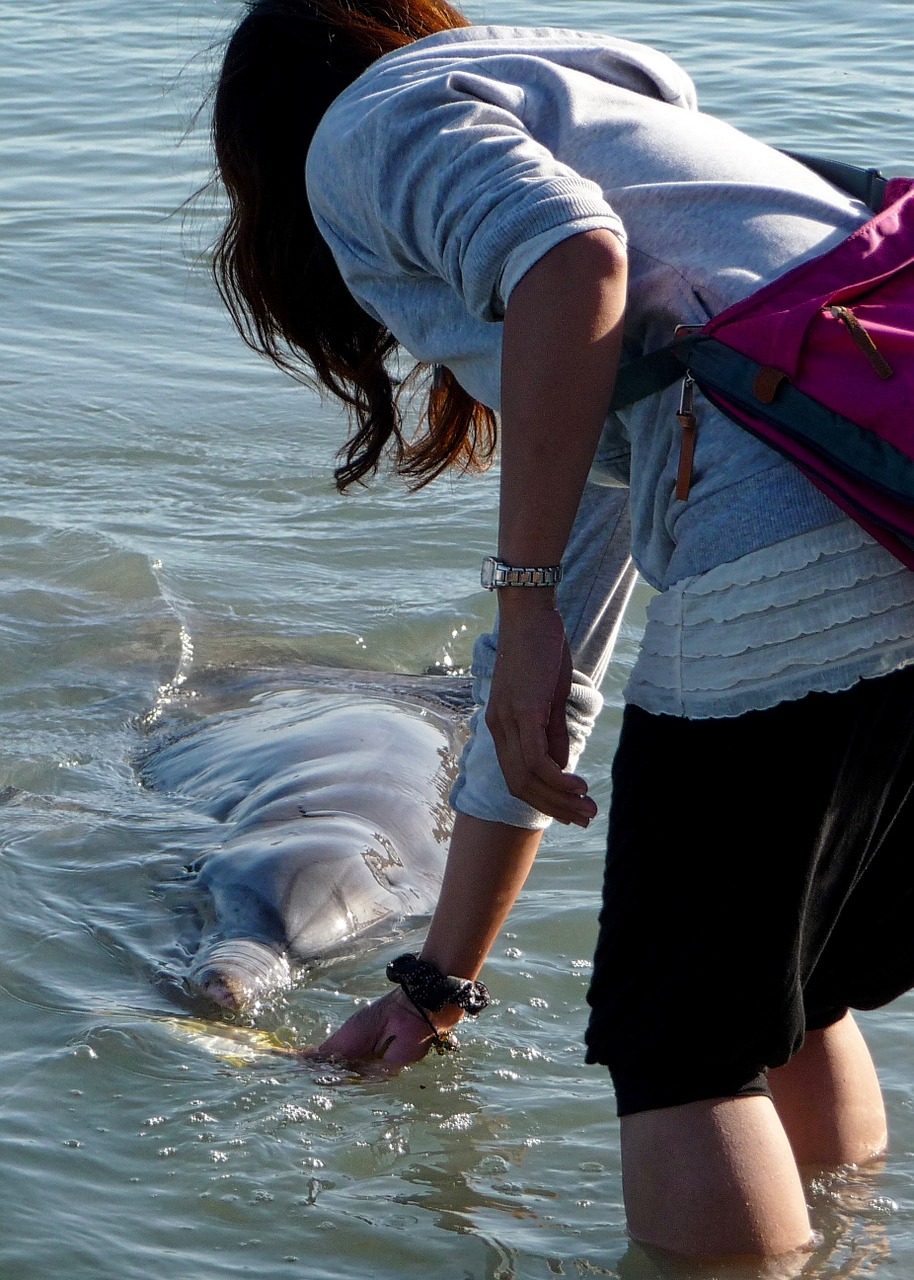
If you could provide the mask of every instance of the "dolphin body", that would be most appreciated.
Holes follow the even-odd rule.
[[[466,731],[470,703],[469,681],[457,678],[401,677],[328,670],[298,674],[291,689],[289,672],[238,676],[230,684],[233,699],[244,704],[220,711],[218,696],[203,696],[215,709],[176,734],[158,728],[138,767],[143,783],[188,799],[225,828],[225,838],[188,868],[208,905],[208,921],[183,984],[190,994],[230,1010],[244,1009],[291,983],[295,967],[340,952],[367,935],[391,933],[397,924],[431,914],[440,889],[452,821],[447,799]]]

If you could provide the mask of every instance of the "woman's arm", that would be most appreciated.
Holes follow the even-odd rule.
[[[624,250],[613,232],[599,230],[575,235],[552,249],[522,278],[509,299],[504,325],[502,368],[501,486],[499,558],[519,566],[555,564],[562,557],[610,400],[620,355],[627,275]],[[487,715],[505,778],[512,793],[560,821],[586,826],[596,811],[582,779],[561,772],[568,758],[564,711],[570,673],[568,646],[551,589],[503,588],[498,591],[500,639]]]
[[[543,831],[522,829],[458,814],[451,840],[444,883],[422,956],[436,965],[442,972],[475,979],[531,868]],[[345,1060],[381,1059],[390,1067],[405,1066],[424,1057],[431,1047],[432,1035],[429,1026],[398,987],[379,1000],[359,1009],[342,1027],[309,1056],[339,1058]],[[430,1017],[437,1030],[446,1031],[460,1021],[460,1009],[447,1006]]]
[[[505,316],[502,399],[502,488],[499,554],[506,562],[522,565],[551,564],[561,560],[609,403],[619,357],[626,277],[624,251],[611,231],[582,232],[558,245],[534,265],[512,293]],[[571,667],[563,626],[550,589],[504,588],[499,591],[500,636],[488,716],[509,788],[527,802],[562,821],[586,826],[596,811],[582,780],[562,773],[568,750],[564,714]],[[445,972],[474,979],[528,875],[542,834],[457,814],[441,893],[422,955]],[[357,1012],[316,1053],[348,1059],[380,1058],[393,1067],[421,1059],[431,1046],[431,1030],[399,989]],[[442,1031],[460,1020],[458,1009],[448,1006],[431,1018]]]

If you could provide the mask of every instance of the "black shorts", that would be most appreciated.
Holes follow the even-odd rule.
[[[765,1069],[782,1065],[801,1047],[805,1032],[835,1023],[850,1008],[875,1009],[914,986],[914,667],[831,694],[818,693],[733,719],[690,720],[627,707],[615,761],[603,906],[591,989],[587,1060],[610,1067],[620,1115],[710,1098],[768,1093]]]

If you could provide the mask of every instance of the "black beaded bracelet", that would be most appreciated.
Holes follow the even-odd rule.
[[[406,953],[396,958],[388,964],[386,972],[389,980],[401,986],[408,998],[419,1008],[438,1013],[446,1004],[455,1005],[471,1016],[476,1016],[490,1004],[489,991],[483,983],[444,974],[431,962],[422,959],[413,953]]]

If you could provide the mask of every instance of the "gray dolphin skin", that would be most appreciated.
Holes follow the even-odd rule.
[[[257,689],[258,682],[248,678],[245,705],[207,715],[176,735],[159,734],[139,769],[144,783],[190,800],[209,817],[225,825],[225,838],[190,866],[211,917],[185,980],[190,993],[229,1010],[245,1009],[291,983],[296,966],[342,951],[359,938],[392,931],[396,923],[431,914],[440,888],[452,819],[447,799],[465,736],[469,696],[468,681],[321,671],[295,680],[298,687]]]

